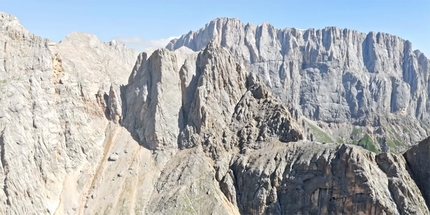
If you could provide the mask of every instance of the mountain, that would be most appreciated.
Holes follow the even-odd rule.
[[[278,98],[295,109],[308,120],[315,121],[327,133],[322,136],[313,132],[313,137],[318,141],[356,143],[368,134],[372,138],[377,150],[385,152],[391,150],[398,152],[404,150],[406,145],[414,144],[428,136],[429,130],[429,86],[430,60],[417,50],[413,50],[410,42],[389,34],[371,32],[366,34],[353,30],[331,27],[303,30],[293,28],[277,29],[267,23],[256,26],[252,24],[243,24],[239,19],[221,18],[212,21],[199,31],[191,32],[171,41],[167,46],[170,51],[184,46],[196,51],[201,50],[211,41],[230,50],[238,61],[252,73],[259,75]]]
[[[80,202],[78,197],[83,185],[93,178],[92,173],[97,166],[105,149],[104,141],[108,123],[104,113],[106,108],[104,92],[108,92],[111,85],[115,87],[125,83],[137,56],[136,52],[116,42],[104,43],[100,41],[93,35],[81,33],[72,33],[58,44],[30,33],[21,25],[16,17],[5,13],[0,13],[0,134],[1,156],[1,169],[0,180],[2,184],[0,214],[53,214],[60,207],[70,214],[75,214],[67,211],[67,205],[74,205]]]
[[[325,120],[307,114],[291,103],[273,85],[267,84],[268,78],[253,70],[254,66],[235,51],[212,39],[197,49],[181,46],[174,50],[160,49],[150,53],[138,53],[115,41],[103,43],[93,35],[73,32],[58,44],[32,34],[20,25],[16,17],[0,12],[0,45],[0,83],[0,179],[2,186],[0,193],[0,214],[333,214],[429,214],[430,191],[426,181],[430,173],[427,167],[430,143],[427,138],[402,154],[375,153],[355,145],[313,140],[334,131],[320,126]],[[351,128],[360,117],[351,117],[341,122],[331,122],[331,126]],[[372,132],[363,137],[359,144],[370,143],[375,136]],[[419,122],[415,115],[408,122]]]

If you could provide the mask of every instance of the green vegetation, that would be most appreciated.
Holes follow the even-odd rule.
[[[406,144],[404,144],[398,139],[396,139],[393,141],[396,146],[403,146]]]
[[[354,127],[350,135],[350,137],[352,140],[351,144],[360,146],[370,151],[377,153],[379,153],[379,151],[376,146],[372,138],[369,134],[365,134],[361,139],[359,139],[363,131],[361,127]]]
[[[391,140],[392,139],[387,139],[386,142],[387,145],[392,148],[396,148],[400,146],[404,146],[404,144],[397,139]]]
[[[322,142],[334,143],[333,139],[326,133],[320,128],[306,121],[306,122],[312,133],[315,141]]]
[[[400,135],[396,132],[394,128],[390,125],[389,128],[389,132],[388,132],[392,138],[392,140],[390,139],[385,140],[390,147],[393,146],[394,149],[399,148],[397,147],[403,146],[406,144],[402,143],[402,139]],[[404,130],[405,130],[404,126],[403,129]]]
[[[394,142],[390,139],[386,139],[386,143],[389,148],[394,149],[396,148],[396,146]]]
[[[353,128],[353,130],[351,134],[351,138],[352,137],[356,136],[362,133],[362,129],[360,128]]]
[[[358,141],[357,145],[362,146],[364,148],[376,153],[380,153],[379,152],[374,143],[372,138],[371,138],[369,134],[366,134],[363,138]]]

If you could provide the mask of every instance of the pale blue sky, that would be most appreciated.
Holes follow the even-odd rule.
[[[192,30],[197,30],[213,19],[219,17],[233,17],[241,19],[245,23],[251,22],[257,24],[268,22],[278,28],[292,27],[301,28],[322,28],[326,26],[337,26],[343,28],[355,29],[366,33],[370,31],[381,31],[399,36],[412,42],[414,49],[419,49],[430,56],[430,0],[338,0],[288,1],[218,0],[190,0],[186,1],[180,0],[142,1],[132,0],[0,0],[0,10],[17,16],[25,27],[36,34],[58,42],[70,32],[77,31],[92,33],[96,35],[103,41],[109,41],[116,38],[124,41],[128,41],[128,45],[138,49],[154,45],[159,46],[164,44],[169,37],[182,35]]]

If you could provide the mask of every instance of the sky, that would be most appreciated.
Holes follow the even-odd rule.
[[[430,0],[310,0],[280,1],[269,0],[263,1],[245,0],[139,0],[15,0],[0,0],[0,11],[6,12],[16,16],[26,28],[37,35],[59,42],[71,32],[76,31],[95,34],[103,41],[118,40],[139,51],[149,47],[164,47],[170,39],[199,29],[212,20],[219,17],[239,18],[242,22],[258,24],[268,22],[277,28],[293,27],[302,29],[313,28],[323,28],[327,26],[333,26],[352,29],[367,33],[371,31],[389,33],[411,41],[414,49],[418,49],[430,57]]]

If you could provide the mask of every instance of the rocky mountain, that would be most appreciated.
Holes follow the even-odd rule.
[[[212,39],[199,48],[175,47],[176,50],[160,49],[150,53],[138,53],[115,41],[104,43],[91,34],[72,33],[58,44],[30,33],[11,15],[0,12],[0,179],[2,187],[0,194],[0,214],[425,214],[429,214],[429,188],[426,181],[430,173],[427,167],[430,143],[427,139],[402,154],[375,153],[358,146],[326,141],[315,141],[322,136],[330,138],[325,132],[333,132],[334,126],[352,128],[360,117],[351,116],[343,121],[329,123],[287,102],[290,94],[267,83],[270,79],[255,71],[255,66],[236,51]],[[363,139],[372,140],[374,134],[370,133]],[[323,123],[332,126],[331,130],[322,127]],[[415,123],[419,119],[415,116],[408,122]]]
[[[1,180],[3,190],[0,194],[1,203],[0,208],[1,214],[53,214],[61,206],[65,212],[79,203],[79,196],[88,180],[92,179],[92,175],[102,157],[105,147],[104,143],[108,122],[105,117],[107,94],[111,85],[115,86],[126,83],[127,76],[134,64],[137,53],[116,42],[106,43],[101,42],[95,36],[81,33],[72,33],[58,44],[30,33],[20,24],[17,18],[8,14],[0,13],[0,105]]]
[[[184,46],[196,51],[201,50],[211,41],[230,50],[238,61],[246,67],[249,72],[259,75],[277,97],[295,109],[308,120],[315,121],[325,131],[325,135],[319,135],[312,126],[308,126],[315,138],[307,138],[328,142],[341,142],[358,144],[365,136],[370,136],[375,146],[375,150],[382,151],[394,150],[398,152],[403,150],[405,144],[416,143],[428,136],[429,128],[429,88],[430,60],[418,50],[413,50],[410,42],[389,34],[372,32],[365,34],[354,30],[331,27],[303,30],[292,28],[278,29],[267,23],[256,26],[252,24],[243,24],[239,19],[221,18],[212,21],[200,30],[186,34],[170,42],[167,47],[170,51]]]

